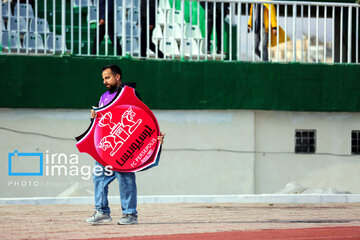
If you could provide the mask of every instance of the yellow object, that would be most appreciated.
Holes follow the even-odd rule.
[[[268,33],[269,29],[269,9],[271,13],[270,20],[270,24],[272,29],[275,28],[276,30],[277,26],[276,11],[274,5],[272,4],[266,4],[264,3],[263,17],[263,21],[265,28],[266,33]],[[279,44],[285,42],[285,33],[283,29],[279,26],[278,32],[279,38]],[[275,34],[271,31],[271,47],[276,46],[277,44],[277,35]],[[248,27],[252,28],[252,22],[253,24],[252,18],[253,14],[253,4],[251,4],[250,11],[250,17],[248,23]],[[287,38],[288,42],[290,40],[288,36]]]
[[[271,12],[271,20],[270,18],[271,24],[271,28],[276,28],[277,24],[276,13],[275,8],[273,4],[263,4],[265,8],[264,9],[263,14],[263,18],[265,29],[265,30],[268,34],[269,24],[269,8]],[[253,4],[251,4],[250,11],[250,17],[248,23],[248,25],[251,29],[252,27],[252,19],[253,13],[252,15],[253,9]]]
[[[284,43],[285,41],[285,33],[283,29],[279,26],[279,30],[277,34],[279,35],[279,44]],[[271,33],[271,47],[277,46],[277,35],[273,33]],[[287,37],[287,41],[291,40],[289,39],[291,38]]]

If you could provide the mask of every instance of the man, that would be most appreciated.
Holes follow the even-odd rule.
[[[276,13],[275,8],[273,4],[251,4],[250,11],[250,17],[248,23],[248,33],[254,28],[255,40],[255,47],[254,45],[255,54],[261,58],[261,53],[259,49],[261,39],[262,41],[262,60],[268,61],[268,41],[269,25],[271,29],[272,39],[275,39],[277,32],[277,26]],[[261,16],[261,8],[263,8],[263,16]],[[269,13],[271,18],[269,23]],[[253,28],[253,21],[255,26]]]
[[[109,222],[112,220],[110,213],[110,209],[108,205],[108,186],[116,177],[118,181],[120,193],[121,205],[123,216],[117,223],[120,225],[126,225],[137,224],[137,191],[135,173],[131,172],[128,173],[124,172],[118,172],[114,171],[110,172],[103,166],[96,162],[95,163],[95,169],[99,170],[94,173],[93,178],[95,190],[95,212],[90,218],[86,219],[86,223],[95,224]],[[120,68],[116,65],[110,65],[103,67],[102,74],[103,82],[108,91],[103,94],[100,99],[99,106],[100,107],[104,106],[110,103],[115,96],[119,88],[121,89],[126,85],[131,87],[135,87],[136,83],[122,83],[122,73]],[[163,142],[164,135],[162,132],[158,139],[161,145]],[[95,110],[91,110],[91,117],[93,120],[96,116]],[[138,92],[134,93],[139,97]]]
[[[210,52],[211,33],[212,34],[213,32],[213,38],[215,43],[215,34],[216,31],[216,45],[217,53],[220,54],[222,50],[222,21],[223,21],[221,17],[222,15],[222,3],[220,2],[208,2],[207,5],[207,51]],[[223,17],[225,17],[228,12],[228,8],[229,4],[224,2],[223,7]],[[214,5],[215,3],[215,32],[214,33],[213,31],[214,19]],[[206,12],[206,3],[204,2],[200,2],[200,4],[204,9]],[[215,45],[214,43],[213,48],[213,52],[215,52]]]
[[[141,7],[140,5],[141,11],[141,55],[142,57],[146,57],[147,45],[147,25],[149,30],[149,49],[153,51],[155,54],[156,50],[156,47],[152,40],[152,36],[155,25],[155,10],[156,12],[155,5],[155,1],[157,1],[158,0],[141,0]],[[149,24],[148,26],[147,24],[147,1],[149,2],[149,7],[148,5],[149,11]],[[157,54],[160,59],[164,57],[163,53],[158,49]]]
[[[95,55],[97,52],[97,45],[100,45],[98,47],[100,50],[100,46],[102,41],[103,40],[106,33],[106,24],[107,26],[109,39],[114,47],[114,49],[116,45],[117,56],[121,56],[122,52],[121,46],[117,38],[115,38],[115,44],[114,41],[114,0],[99,0],[99,44],[97,42],[97,30],[95,33],[94,41],[92,50],[92,54]],[[107,19],[106,17],[106,1],[108,4]]]

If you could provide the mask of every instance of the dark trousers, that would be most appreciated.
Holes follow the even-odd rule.
[[[220,3],[216,3],[215,14],[216,31],[217,45],[216,44],[218,53],[219,52],[221,51],[222,41],[221,42],[222,31],[221,24],[223,20],[221,14],[221,8],[222,4]],[[210,51],[210,42],[211,36],[213,29],[214,8],[214,3],[210,2],[209,1],[207,5],[208,7],[207,15],[208,13],[207,23],[207,29],[208,49],[206,50]],[[200,2],[200,4],[204,9],[206,12],[205,3],[206,2]],[[226,14],[226,13],[225,9],[224,12],[224,18]],[[225,8],[226,4],[224,4]],[[214,39],[215,41],[215,37],[214,35]]]
[[[146,57],[147,45],[147,34],[146,21],[146,17],[145,19],[141,19],[141,55],[142,57]],[[153,29],[149,29],[149,47],[155,54],[156,52],[156,47],[154,43],[152,41],[152,35],[154,28]],[[157,51],[158,55],[158,58],[162,58],[164,57],[163,53],[159,50],[159,46]]]
[[[114,44],[114,26],[113,24],[109,24],[108,27],[108,35],[113,46],[113,48],[116,44],[117,55],[120,56],[121,56],[122,52],[121,46],[119,43],[118,39],[116,37],[115,45]],[[103,41],[105,34],[105,24],[101,25],[99,25],[99,50],[100,48],[101,42]],[[94,42],[92,50],[92,54],[96,55],[97,43],[97,39],[96,30],[95,33]]]

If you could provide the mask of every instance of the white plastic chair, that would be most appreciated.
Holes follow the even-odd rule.
[[[182,35],[181,33],[181,29],[179,25],[175,23],[174,24],[170,24],[166,25],[166,27],[164,31],[164,37],[169,38],[181,39]]]
[[[185,24],[185,22],[182,18],[181,13],[182,12],[178,10],[172,11],[174,10],[170,10],[169,12],[168,10],[167,17],[167,22],[170,23],[176,23],[180,25],[183,21]]]
[[[192,25],[189,23],[187,23],[184,28],[185,33],[185,37],[187,38],[202,39],[202,37],[200,29],[198,25]]]
[[[116,23],[116,36],[118,37],[122,37],[122,31],[123,25],[122,27],[122,22],[118,21]]]
[[[49,33],[50,31],[48,22],[43,19],[38,18],[37,20],[37,22],[35,18],[30,20],[30,30],[31,32],[35,32],[36,28],[36,21],[37,23],[37,32],[40,33]]]
[[[193,39],[184,39],[183,46],[183,50],[185,58],[186,57],[191,57],[189,56],[196,57],[199,53],[199,47],[197,42]]]
[[[30,18],[34,18],[34,12],[32,6],[30,4],[26,4],[20,3],[18,4],[16,4],[14,10],[14,16],[17,16],[18,10],[19,9],[20,16],[25,17],[27,17],[27,13],[28,13],[28,17]]]
[[[139,21],[139,9],[133,8],[133,11],[130,11],[128,12],[127,21],[133,21],[134,23],[138,23]],[[133,12],[133,17],[132,15]],[[134,19],[131,19],[132,18]]]
[[[3,31],[2,34],[2,48],[7,49],[21,49],[22,47],[21,42],[19,36],[17,32],[13,31],[9,34],[9,32],[7,31]],[[10,38],[10,42],[9,44],[9,40]]]
[[[118,37],[122,37],[123,35],[123,27],[122,22],[117,22],[116,27],[117,31],[116,32],[116,36]],[[140,26],[136,24],[132,24],[133,32],[133,37],[138,37],[140,34]],[[126,37],[130,37],[131,35],[131,22],[126,22],[125,25],[125,32]]]
[[[132,44],[133,48],[132,50],[134,55],[135,52],[135,54],[139,54],[139,45],[138,40],[137,38],[133,38]],[[126,38],[125,42],[126,46],[126,51],[127,53],[131,53],[131,38]]]
[[[84,7],[88,7],[88,5],[92,6],[93,4],[94,3],[90,0],[74,0],[74,7],[79,7],[83,8]]]
[[[122,25],[123,17],[122,19],[123,13],[123,8],[121,7],[117,7],[116,14],[116,35],[117,37],[121,37],[122,35]]]
[[[116,0],[116,5],[117,7],[122,6],[123,6],[123,0]],[[98,0],[95,0],[95,5],[97,1]]]
[[[38,51],[39,50],[44,50],[44,44],[42,36],[38,33],[36,38],[36,34],[33,32],[29,32],[24,35],[23,44],[23,48],[26,48],[27,42],[28,40],[28,46],[29,50],[35,50],[37,46]]]
[[[137,0],[124,0],[125,1],[126,1],[126,6],[127,8],[131,8],[131,7],[133,3],[133,8],[136,8],[138,6],[138,2]],[[119,6],[123,6],[123,0],[120,0],[116,0],[116,5]]]
[[[164,11],[161,9],[157,9],[157,15],[156,20],[157,22],[155,23],[160,24],[164,24],[166,20],[166,17]]]
[[[4,22],[2,18],[0,18],[1,26],[1,31],[6,31],[6,27]]]
[[[180,54],[179,49],[177,43],[174,39],[163,39],[160,41],[160,45],[159,47],[160,51],[161,51],[167,56],[173,56],[171,55],[179,56]]]
[[[130,36],[131,32],[131,23],[130,22],[126,22],[125,28],[126,32],[126,36]]]
[[[116,21],[118,22],[122,22],[123,20],[123,16],[122,18],[123,14],[123,9],[122,7],[118,7],[116,11]]]
[[[95,6],[90,6],[90,9],[88,13],[87,14],[87,19],[90,24],[98,22],[97,21],[97,7]]]
[[[205,45],[205,39],[201,39],[199,42],[200,53],[201,55],[205,55],[207,51],[206,52]]]
[[[140,35],[140,26],[136,24],[132,24],[133,34],[134,37],[139,37]],[[131,22],[127,22],[126,25],[127,25],[126,28],[126,32],[127,36],[131,36]]]
[[[161,29],[160,25],[157,24],[154,29],[152,33],[152,42],[156,45],[158,44],[158,40],[159,42],[163,37],[162,29]]]
[[[159,0],[159,3],[158,8],[160,8],[166,10],[171,9],[171,4],[170,6],[169,0]]]
[[[46,44],[47,42],[47,50],[54,52],[55,49],[55,52],[61,52],[63,49],[62,44],[62,40],[61,35],[56,35],[55,38],[55,47],[54,44],[54,35],[53,33],[49,33],[51,34],[47,35]],[[64,46],[64,47],[66,51],[66,46]]]
[[[3,19],[7,19],[7,18],[12,16],[11,7],[10,9],[10,13],[9,15],[9,10],[8,3],[3,2],[1,3],[2,11],[2,17]]]
[[[18,18],[14,16],[12,18],[11,16],[7,24],[7,30],[15,31],[19,31],[20,33],[24,33],[28,31],[27,25],[26,23],[26,19],[24,17],[20,17]],[[19,24],[19,30],[18,27],[18,22]]]

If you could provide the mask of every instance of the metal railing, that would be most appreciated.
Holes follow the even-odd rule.
[[[314,2],[229,0],[202,1],[194,0],[14,0],[1,3],[0,14],[0,54],[34,54],[38,55],[59,54],[69,54],[85,56],[130,56],[135,58],[170,59],[240,61],[303,62],[328,63],[359,63],[359,31],[360,17],[358,4]]]

